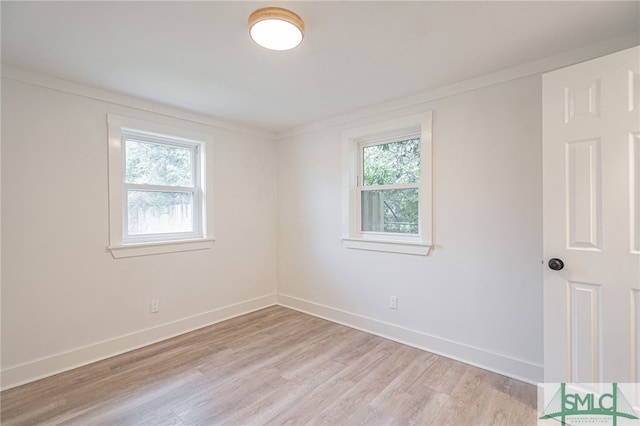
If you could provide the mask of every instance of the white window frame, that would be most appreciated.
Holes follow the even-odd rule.
[[[212,247],[213,240],[208,233],[208,220],[212,211],[211,196],[207,197],[206,185],[207,143],[212,143],[211,135],[112,114],[108,114],[109,168],[109,211],[110,239],[108,249],[115,258],[207,249]],[[178,191],[193,193],[193,204],[194,232],[178,233],[135,235],[128,235],[128,216],[127,193],[129,189]],[[194,181],[193,187],[182,187],[127,183],[125,179],[125,155],[124,142],[126,138],[191,149],[193,158],[192,162]]]
[[[192,168],[191,173],[193,180],[192,186],[185,187],[181,186],[170,186],[150,184],[135,184],[126,182],[126,147],[121,149],[122,167],[122,210],[123,223],[122,228],[122,244],[153,242],[164,242],[168,241],[198,239],[203,237],[203,226],[202,219],[203,215],[201,202],[202,196],[202,188],[201,172],[203,165],[200,153],[205,150],[202,142],[189,140],[167,135],[162,135],[133,129],[121,128],[121,141],[124,146],[128,140],[137,141],[190,150]],[[129,190],[150,191],[159,191],[188,193],[192,194],[193,204],[193,222],[194,228],[192,232],[156,233],[150,234],[130,235],[128,231],[129,226],[128,217],[128,194]]]
[[[342,133],[343,157],[343,244],[346,248],[418,255],[428,255],[433,247],[432,232],[432,111],[384,121],[365,126],[347,130]],[[362,232],[361,227],[362,157],[362,147],[404,140],[420,136],[420,180],[418,184],[419,204],[419,234],[406,234],[382,232]],[[383,185],[375,189],[390,189],[397,185]]]

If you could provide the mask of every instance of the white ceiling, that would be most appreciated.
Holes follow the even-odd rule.
[[[282,2],[206,1],[192,2],[1,2],[2,63],[161,102],[273,132],[280,132],[340,114],[544,58],[570,49],[638,32],[640,13],[638,1],[614,2],[556,2],[482,1],[468,2],[326,1]],[[285,6],[304,18],[307,32],[303,45],[289,52],[269,52],[250,41],[246,24],[250,12],[265,6]]]

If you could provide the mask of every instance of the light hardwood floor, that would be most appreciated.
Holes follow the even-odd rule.
[[[1,396],[1,425],[69,424],[80,425],[369,425],[534,425],[536,421],[536,390],[534,386],[417,349],[278,306],[274,306],[96,363],[3,392]]]

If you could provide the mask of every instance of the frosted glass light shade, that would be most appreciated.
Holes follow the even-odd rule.
[[[257,10],[250,15],[248,24],[251,38],[259,45],[272,50],[288,50],[294,48],[300,44],[304,37],[304,23],[300,17],[294,13],[285,9],[272,7]]]

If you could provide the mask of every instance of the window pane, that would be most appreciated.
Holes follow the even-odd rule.
[[[189,192],[170,192],[129,190],[128,194],[128,235],[141,235],[162,233],[194,232],[193,211],[193,194]]]
[[[381,190],[362,191],[361,202],[361,220],[363,232],[386,232],[410,234],[418,234],[418,188],[403,189]]]
[[[174,186],[193,186],[192,165],[192,154],[193,150],[187,147],[178,147],[131,140],[126,140],[126,183]]]
[[[363,185],[382,185],[402,183],[415,183],[420,181],[420,139],[416,138],[408,140],[364,147],[363,150]]]

